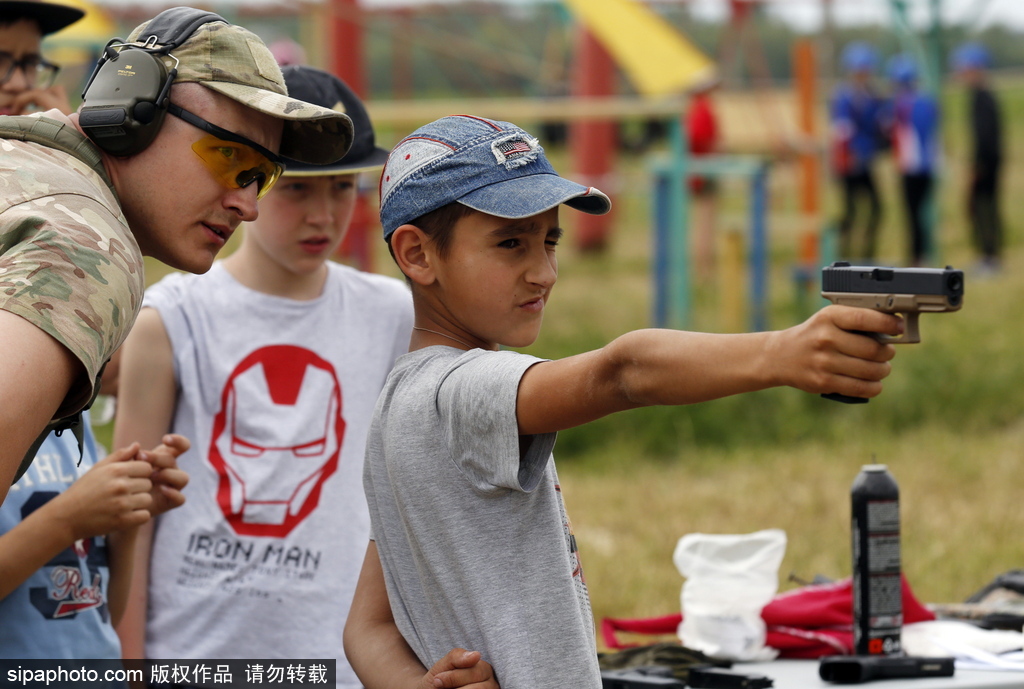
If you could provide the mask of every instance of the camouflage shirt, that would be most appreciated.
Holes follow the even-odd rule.
[[[58,412],[58,417],[75,412],[91,399],[92,386],[103,364],[124,340],[139,311],[144,290],[143,259],[93,146],[60,112],[51,110],[42,116],[0,117],[0,308],[31,321],[66,347],[81,361],[88,376],[73,387]],[[67,149],[88,153],[93,165]]]

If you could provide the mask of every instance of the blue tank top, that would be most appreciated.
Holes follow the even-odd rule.
[[[54,557],[10,594],[0,601],[0,659],[120,659],[120,643],[111,623],[107,603],[109,571],[105,538],[98,537],[79,541]],[[94,436],[86,418],[86,434],[81,465],[77,467],[79,455],[76,439],[69,431],[58,437],[52,434],[44,442],[27,472],[12,488],[0,508],[0,533],[7,533],[25,517],[65,490],[98,460]]]

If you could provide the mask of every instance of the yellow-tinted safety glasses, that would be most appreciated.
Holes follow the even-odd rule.
[[[221,128],[170,102],[167,107],[169,113],[208,133],[192,145],[192,149],[219,182],[227,188],[232,189],[245,188],[254,182],[257,186],[257,199],[263,198],[284,171],[284,165],[277,155],[250,139]]]
[[[255,182],[257,186],[257,199],[261,199],[272,187],[283,172],[283,167],[246,145],[224,140],[210,134],[193,143],[192,149],[218,181],[227,188],[244,188]]]

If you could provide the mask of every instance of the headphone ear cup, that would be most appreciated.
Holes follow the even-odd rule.
[[[79,124],[92,141],[105,152],[118,156],[130,156],[141,152],[152,143],[159,131],[166,112],[166,104],[158,101],[168,84],[169,77],[167,69],[159,56],[142,49],[126,48],[120,52],[103,58],[83,95],[83,102],[79,115]]]

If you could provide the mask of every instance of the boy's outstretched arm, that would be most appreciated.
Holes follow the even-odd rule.
[[[900,335],[903,327],[900,317],[867,309],[833,305],[823,308],[802,324],[780,331],[739,334],[711,334],[669,330],[639,330],[623,335],[601,349],[564,359],[539,363],[527,370],[520,383],[517,400],[517,412],[520,434],[532,434],[557,431],[577,426],[615,412],[643,406],[689,404],[777,386],[791,386],[810,393],[835,393],[872,398],[882,391],[881,381],[889,374],[895,349],[857,331]]]
[[[155,309],[143,308],[122,348],[118,386],[118,401],[113,444],[117,446],[137,441],[145,448],[159,448],[171,427],[177,394],[173,365],[173,350],[161,317]],[[122,645],[122,655],[126,658],[143,658],[147,602],[149,558],[152,534],[152,522],[139,528],[135,538],[131,584],[121,621],[116,626]]]
[[[386,587],[375,542],[370,540],[344,631],[344,647],[347,658],[366,689],[454,689],[461,686],[471,689],[500,689],[490,664],[481,659],[480,653],[454,648],[428,671],[420,662],[396,626],[387,597]]]

